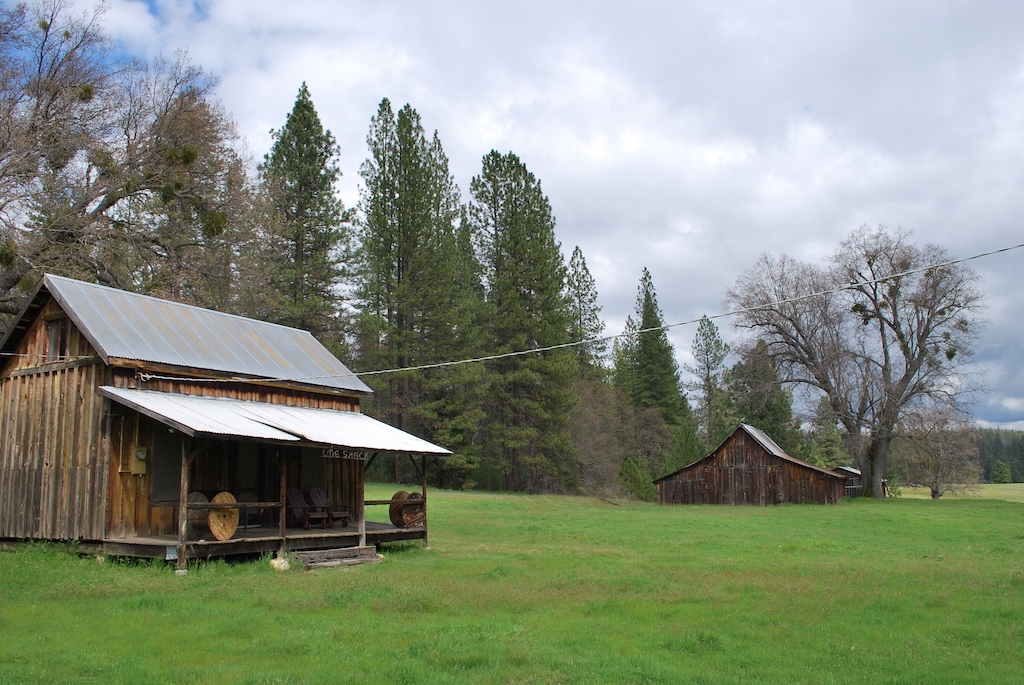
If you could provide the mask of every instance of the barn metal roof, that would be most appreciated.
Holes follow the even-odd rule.
[[[242,438],[286,442],[298,442],[360,450],[441,455],[451,455],[450,451],[360,413],[290,406],[260,402],[101,386],[100,391],[104,396],[191,436],[222,438]]]
[[[788,457],[787,453],[765,433],[759,429],[748,424],[741,424],[740,426],[766,449],[772,455],[782,457]]]
[[[235,374],[249,378],[275,380],[368,394],[373,391],[306,331],[47,274],[42,285],[58,302],[107,364],[112,359],[131,360]]]

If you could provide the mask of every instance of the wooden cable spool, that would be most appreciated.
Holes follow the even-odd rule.
[[[403,504],[409,493],[405,491],[398,491],[392,496],[389,508],[389,516],[392,524],[398,527],[404,527],[404,521],[402,515]]]
[[[214,537],[220,541],[226,540],[232,537],[237,529],[239,521],[239,508],[234,508],[210,509],[207,520],[210,530]],[[230,492],[222,491],[213,497],[211,503],[235,503],[236,499]]]
[[[186,529],[186,539],[195,540],[202,537],[207,525],[207,513],[205,509],[192,509],[191,506],[188,510]],[[187,504],[205,504],[209,502],[208,498],[201,492],[195,491],[188,494],[187,499]]]
[[[393,495],[389,509],[390,521],[397,527],[408,527],[422,525],[425,518],[425,501],[422,493],[399,491]]]

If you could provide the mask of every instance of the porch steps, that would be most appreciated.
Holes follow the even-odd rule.
[[[352,547],[316,550],[297,551],[293,552],[297,560],[307,568],[318,568],[344,566],[372,563],[378,563],[382,560],[377,555],[375,546],[366,546],[362,547]]]

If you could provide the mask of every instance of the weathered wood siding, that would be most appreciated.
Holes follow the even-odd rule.
[[[109,374],[85,338],[69,323],[66,361],[46,362],[48,320],[62,313],[52,300],[41,312],[0,375],[0,537],[65,540],[76,539],[97,540],[103,537],[105,510],[107,456],[105,402],[96,389],[107,381]]]
[[[178,507],[159,502],[151,503],[152,471],[140,477],[117,469],[119,459],[130,460],[129,450],[140,447],[153,451],[152,431],[167,429],[158,423],[113,403],[115,414],[123,414],[123,419],[112,421],[112,447],[123,451],[112,457],[109,522],[109,537],[122,537],[177,534]],[[144,381],[137,378],[135,368],[114,368],[110,385],[117,387],[280,404],[343,411],[359,411],[359,398],[236,382],[197,382],[156,378]],[[240,495],[237,474],[238,442],[207,441],[205,453],[195,460],[190,470],[190,489],[211,495],[224,489]],[[351,480],[359,472],[349,466],[333,463],[346,460],[327,459],[325,483],[322,476],[314,479],[338,502],[354,507],[357,484]],[[274,455],[279,449],[265,444],[259,450],[259,483],[255,493],[257,500],[276,501],[280,499],[278,462]],[[282,446],[278,452],[296,472],[289,476],[289,482],[297,485],[299,458],[294,449]],[[174,376],[174,372],[165,372],[160,375]],[[266,523],[271,524],[273,516],[268,516]]]
[[[0,378],[0,538],[68,540],[95,540],[140,536],[177,534],[178,507],[168,501],[152,501],[153,471],[132,473],[132,462],[137,447],[153,455],[155,431],[167,431],[167,426],[102,397],[97,390],[102,385],[217,397],[344,411],[359,412],[359,397],[235,382],[210,383],[155,379],[144,382],[136,377],[136,368],[107,367],[77,328],[68,320],[66,361],[47,361],[49,322],[64,315],[53,299],[44,306],[22,340],[14,356],[3,363]],[[206,441],[206,451],[192,463],[189,489],[213,493],[222,490],[239,490],[239,443],[235,441]],[[354,460],[324,459],[315,479],[336,502],[356,509],[363,464]],[[274,445],[259,445],[257,501],[280,500],[280,473]]]
[[[167,429],[156,422],[116,403],[110,403],[110,459],[106,538],[177,534],[178,507],[151,503],[153,436],[154,430]],[[145,448],[150,456],[145,474],[132,473],[131,466],[136,448]]]
[[[710,456],[658,482],[658,499],[661,504],[748,504],[763,505],[787,503],[835,503],[844,493],[843,479],[773,455],[745,432],[737,431]]]
[[[349,507],[353,520],[358,519],[358,503],[362,489],[360,485],[364,477],[363,462],[358,460],[346,459],[326,458],[326,489],[328,496],[332,503]]]
[[[111,385],[122,388],[170,392],[190,395],[225,398],[332,410],[358,412],[360,407],[359,397],[321,393],[236,382],[213,382],[155,379],[143,381],[136,378],[135,369],[115,368]],[[175,376],[175,372],[166,372],[162,375]]]

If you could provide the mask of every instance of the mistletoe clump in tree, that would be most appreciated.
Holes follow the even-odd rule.
[[[968,361],[980,326],[976,316],[983,300],[975,285],[978,276],[966,265],[953,263],[945,249],[934,245],[919,246],[911,242],[908,231],[862,227],[841,244],[825,267],[801,263],[789,256],[762,255],[754,267],[743,274],[728,293],[729,306],[742,311],[736,323],[764,341],[786,382],[804,386],[827,400],[866,481],[865,496],[884,497],[882,482],[891,445],[901,421],[917,412],[941,408],[957,413],[970,386]]]

